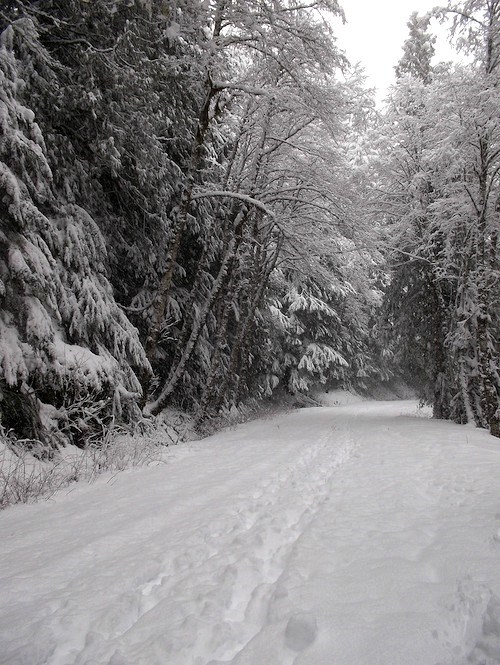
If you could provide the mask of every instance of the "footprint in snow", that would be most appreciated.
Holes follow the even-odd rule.
[[[500,599],[493,593],[483,614],[482,629],[482,634],[468,658],[468,662],[474,665],[497,665],[500,661]]]
[[[118,648],[111,657],[108,663],[108,665],[130,665],[130,661],[124,656],[122,652]]]
[[[296,652],[302,651],[313,643],[316,638],[317,632],[317,624],[315,616],[308,612],[300,612],[290,617],[285,630],[285,646]]]

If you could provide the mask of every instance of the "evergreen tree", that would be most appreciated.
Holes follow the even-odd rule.
[[[407,24],[409,35],[403,46],[403,55],[396,68],[396,75],[399,79],[405,76],[411,76],[422,81],[425,84],[431,83],[432,77],[432,68],[431,61],[435,51],[434,45],[437,39],[428,30],[430,19],[429,17],[419,17],[417,12],[413,12]]]
[[[434,402],[436,416],[452,417],[460,422],[471,421],[497,435],[500,386],[496,367],[498,363],[497,258],[498,214],[498,118],[495,110],[498,106],[498,4],[478,1],[449,6],[447,12],[455,16],[455,32],[460,37],[466,35],[467,47],[476,56],[473,64],[454,71],[442,68],[430,84],[418,88],[414,78],[399,84],[391,119],[395,132],[391,204],[397,239],[397,253],[406,257],[394,271],[389,295],[390,319],[404,356],[412,358],[407,367],[416,377],[422,396]],[[401,132],[407,133],[407,140],[401,142]]]
[[[107,254],[104,239],[94,219],[74,199],[57,190],[43,135],[31,109],[23,103],[28,87],[26,81],[36,77],[40,97],[58,96],[57,66],[40,43],[36,27],[29,18],[20,18],[3,31],[0,42],[2,141],[0,145],[0,166],[2,174],[1,239],[2,249],[0,267],[3,286],[1,294],[2,354],[2,425],[27,438],[50,438],[52,429],[62,428],[73,405],[88,396],[94,401],[103,400],[103,413],[113,409],[121,415],[123,404],[133,411],[139,388],[136,372],[148,366],[137,334],[115,302],[106,273]],[[26,408],[12,409],[12,401]],[[79,439],[76,426],[70,434]],[[44,404],[53,406],[48,412]]]

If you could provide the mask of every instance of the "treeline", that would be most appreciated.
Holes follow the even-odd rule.
[[[392,334],[392,348],[400,364],[426,401],[433,403],[435,416],[488,428],[496,436],[500,436],[500,380],[499,371],[500,319],[499,315],[500,293],[499,251],[500,209],[500,1],[469,0],[433,13],[451,21],[456,42],[467,58],[464,64],[431,66],[435,40],[428,32],[429,19],[413,15],[409,23],[410,33],[397,72],[398,78],[384,121],[378,130],[379,151],[390,158],[379,159],[379,200],[391,247],[392,278],[386,297],[386,319]]]
[[[374,109],[356,72],[350,74],[332,36],[332,17],[342,15],[336,0],[296,3],[285,0],[148,0],[7,0],[0,9],[0,410],[3,431],[25,440],[84,443],[104,421],[130,422],[172,406],[187,410],[200,425],[220,413],[282,390],[305,393],[319,385],[363,386],[382,375],[374,332],[375,310],[380,302],[380,255],[375,250],[367,212],[368,188],[366,160],[356,147]]]

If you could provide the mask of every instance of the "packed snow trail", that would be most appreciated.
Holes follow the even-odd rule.
[[[0,663],[12,665],[397,665],[499,665],[500,654],[500,442],[482,431],[417,417],[415,404],[369,402],[334,408],[310,409],[247,424],[202,441],[176,448],[162,466],[131,471],[59,494],[52,502],[11,508],[0,515]]]

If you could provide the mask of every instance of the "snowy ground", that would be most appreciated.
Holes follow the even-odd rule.
[[[500,662],[500,442],[477,430],[418,417],[415,404],[360,402],[334,408],[306,409],[264,421],[256,421],[205,440],[178,447],[164,466],[130,471],[58,494],[50,503],[15,507],[0,513],[0,663],[14,665],[269,665],[490,665]]]

